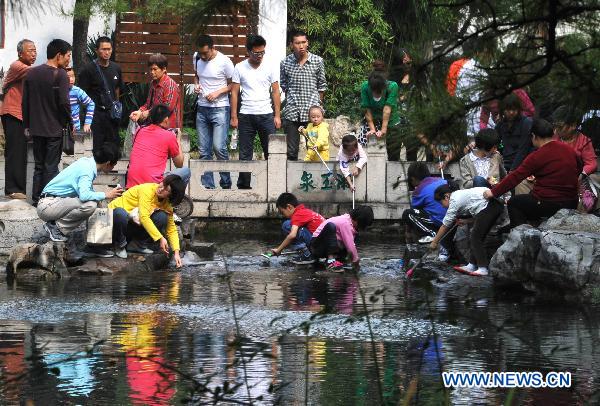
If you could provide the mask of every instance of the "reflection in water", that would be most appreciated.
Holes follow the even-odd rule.
[[[372,261],[377,272],[361,276],[360,284],[365,293],[367,307],[379,321],[419,320],[425,328],[383,334],[373,345],[357,324],[363,308],[356,277],[345,275],[315,275],[310,269],[273,265],[268,268],[234,266],[231,278],[246,337],[238,342],[232,323],[214,323],[231,317],[229,297],[221,269],[196,268],[177,273],[168,272],[48,282],[18,283],[12,290],[0,282],[0,404],[18,404],[34,398],[37,404],[123,404],[154,405],[212,401],[216,389],[230,388],[227,397],[239,401],[260,398],[258,404],[323,404],[377,404],[380,396],[375,363],[376,359],[385,403],[398,404],[413,387],[412,404],[437,404],[447,396],[440,386],[440,371],[492,371],[567,370],[575,373],[573,390],[519,390],[514,394],[516,404],[581,404],[599,390],[600,357],[595,349],[600,342],[600,312],[511,302],[488,296],[486,305],[469,304],[447,292],[431,298],[435,324],[451,320],[456,329],[439,329],[432,335],[423,289],[405,286],[394,270],[394,263]],[[462,389],[449,392],[451,404],[502,404],[506,399],[506,389]],[[267,322],[253,324],[255,313],[271,319],[279,314],[302,323],[311,322],[308,338],[302,326],[293,334],[281,334]],[[325,328],[318,312],[343,315],[343,321]],[[194,388],[194,383],[203,383],[212,393]],[[101,342],[91,353],[82,352]],[[386,288],[373,299],[376,289]]]

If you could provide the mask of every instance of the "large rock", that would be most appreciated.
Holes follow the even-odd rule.
[[[600,301],[600,218],[572,210],[565,210],[560,211],[541,225],[539,230],[529,226],[523,225],[512,230],[507,241],[500,247],[494,256],[490,265],[492,275],[500,286],[518,285],[543,297],[575,299],[579,301]]]
[[[43,222],[39,218],[35,208],[23,200],[10,200],[0,199],[0,255],[9,255],[12,247],[22,243],[37,242],[41,242],[44,238]]]
[[[522,225],[511,230],[507,240],[501,245],[493,256],[490,265],[491,274],[499,285],[511,285],[520,284],[527,287],[532,281],[531,272],[535,266],[540,246],[540,236],[541,232],[537,229],[528,225]]]

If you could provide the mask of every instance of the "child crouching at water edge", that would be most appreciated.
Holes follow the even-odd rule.
[[[309,118],[310,122],[306,128],[299,126],[298,131],[305,137],[307,150],[304,161],[320,162],[321,159],[325,161],[329,159],[329,138],[328,123],[324,122],[324,110],[319,106],[315,105],[310,107],[309,112]]]
[[[430,245],[430,249],[436,249],[442,237],[453,227],[459,216],[473,216],[474,222],[470,231],[470,259],[469,264],[454,268],[460,271],[481,276],[488,276],[489,261],[484,243],[486,237],[504,210],[504,205],[495,199],[487,201],[482,194],[489,189],[482,187],[453,191],[449,185],[441,185],[435,191],[435,199],[441,203],[447,210],[441,226]]]
[[[347,214],[328,219],[320,225],[314,233],[310,245],[310,249],[314,258],[327,258],[327,270],[335,272],[343,272],[343,263],[338,260],[344,258],[349,254],[351,255],[353,269],[358,270],[359,266],[359,258],[355,242],[355,238],[359,230],[364,230],[373,223],[374,217],[372,208],[368,206],[358,206]]]
[[[362,146],[358,142],[357,137],[353,134],[347,134],[342,139],[342,145],[338,153],[337,160],[339,161],[340,169],[342,172],[345,179],[352,191],[356,190],[354,185],[353,178],[357,177],[362,171],[367,162],[367,156]],[[356,162],[354,169],[350,170],[350,162]]]
[[[307,208],[298,202],[296,196],[290,193],[282,193],[278,198],[276,202],[276,206],[279,212],[286,218],[282,225],[282,230],[286,237],[277,248],[271,249],[272,255],[280,255],[283,250],[289,246],[298,251],[298,255],[294,257],[291,261],[296,264],[310,264],[315,262],[308,247],[312,239],[312,235],[325,220],[321,215]]]

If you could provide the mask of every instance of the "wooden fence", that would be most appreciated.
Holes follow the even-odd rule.
[[[116,61],[121,66],[125,82],[141,83],[149,80],[147,61],[150,54],[159,53],[167,56],[169,63],[168,70],[169,76],[181,85],[193,83],[194,76],[193,55],[196,50],[192,36],[184,31],[185,24],[183,16],[160,19],[149,22],[144,20],[135,12],[120,13],[117,19],[115,45]],[[244,8],[240,7],[235,13],[209,16],[204,32],[212,37],[218,50],[232,59],[235,65],[246,57],[245,43],[247,34],[252,30],[248,17],[244,12]]]

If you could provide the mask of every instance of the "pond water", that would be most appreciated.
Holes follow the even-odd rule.
[[[402,249],[398,242],[364,242],[360,252],[366,259],[360,276],[319,274],[309,267],[294,267],[281,257],[268,262],[255,255],[272,245],[264,241],[221,241],[218,248],[227,254],[228,274],[222,261],[181,270],[96,277],[87,276],[48,282],[0,282],[0,404],[36,404],[144,405],[200,403],[236,404],[250,402],[257,404],[369,405],[374,404],[503,404],[552,405],[599,404],[600,309],[535,303],[531,299],[486,293],[465,298],[448,291],[407,285],[398,267]],[[571,389],[500,389],[464,388],[444,391],[440,371],[571,371]]]

